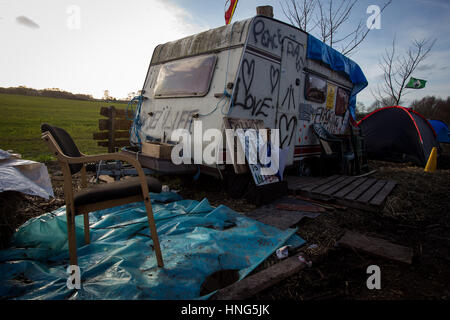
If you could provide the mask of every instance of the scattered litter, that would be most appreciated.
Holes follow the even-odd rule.
[[[309,267],[313,266],[312,265],[312,262],[305,259],[303,255],[301,253],[298,257],[298,260],[303,263],[307,265]]]
[[[162,192],[169,192],[170,190],[169,186],[167,185],[163,185],[162,188]]]
[[[292,246],[286,245],[276,250],[276,254],[278,259],[283,259],[288,257],[289,255],[289,248]]]
[[[37,196],[47,199],[54,196],[50,179],[45,164],[29,160],[20,159],[15,155],[0,149],[0,192],[9,191],[17,191],[25,194]]]
[[[307,249],[311,249],[312,250],[318,248],[318,245],[316,244],[312,244],[308,246]]]

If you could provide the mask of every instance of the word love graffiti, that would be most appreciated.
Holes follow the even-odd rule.
[[[239,93],[238,91],[240,87],[240,81],[242,80],[244,88],[245,97],[243,103],[236,101],[234,103],[235,106],[239,106],[246,110],[251,110],[251,115],[256,117],[261,116],[266,117],[269,115],[265,112],[268,109],[273,108],[272,99],[271,97],[257,98],[256,95],[252,94],[251,90],[254,79],[255,71],[255,60],[251,60],[243,59],[242,70],[241,76],[238,80],[237,87],[237,91],[235,97],[237,97]],[[271,94],[273,94],[278,84],[279,80],[279,70],[272,65],[269,71],[269,75],[271,87]]]

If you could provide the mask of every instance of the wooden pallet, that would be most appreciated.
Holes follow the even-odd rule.
[[[301,177],[289,176],[285,179],[288,183],[288,189],[295,194],[304,194],[313,199],[326,200],[332,200],[336,203],[351,207],[372,211],[378,211],[383,207],[387,198],[397,184],[394,180],[382,180],[366,177],[357,177],[338,175],[334,175],[326,178],[314,177]]]

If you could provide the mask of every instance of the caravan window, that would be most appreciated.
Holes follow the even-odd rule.
[[[306,76],[307,80],[306,79],[305,97],[306,99],[311,101],[320,103],[324,103],[326,99],[327,89],[327,83],[325,80],[313,75],[308,75]]]
[[[159,72],[155,89],[155,98],[176,97],[181,97],[204,96],[208,93],[217,57],[214,55],[210,55],[206,56],[203,56],[188,58],[167,63],[162,66]]]
[[[349,91],[342,88],[338,88],[336,101],[335,114],[339,116],[344,115],[347,109],[349,101],[349,95],[350,95]]]

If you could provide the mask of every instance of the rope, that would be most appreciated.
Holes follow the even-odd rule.
[[[140,148],[142,144],[141,139],[139,133],[141,129],[142,125],[142,123],[140,117],[141,108],[143,100],[143,96],[141,95],[135,97],[131,99],[126,108],[126,116],[128,120],[133,120],[133,122],[129,132],[130,132],[130,142],[133,144],[131,137],[136,137],[135,141],[137,141],[137,144]],[[133,119],[128,117],[128,113],[129,109],[133,115]],[[136,109],[133,109],[133,105],[137,102]]]

